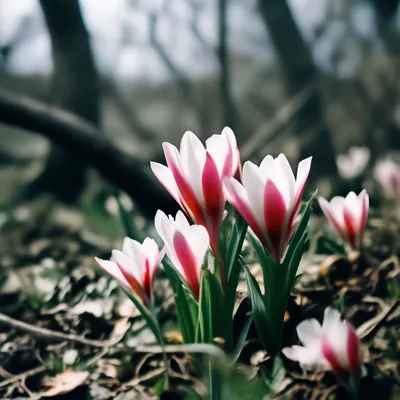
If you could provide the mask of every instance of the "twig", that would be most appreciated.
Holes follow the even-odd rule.
[[[65,333],[52,330],[32,325],[18,320],[10,317],[0,312],[0,323],[28,333],[36,337],[46,338],[51,341],[57,342],[62,341],[68,341],[90,346],[95,347],[99,347],[104,348],[113,346],[119,342],[123,337],[114,338],[106,341],[100,340],[94,340],[88,339],[78,335]]]
[[[88,339],[78,335],[65,333],[35,326],[10,317],[4,314],[0,313],[0,323],[28,333],[34,336],[48,339],[55,342],[64,341],[68,341],[99,348],[107,348],[116,347],[123,338],[124,336],[107,340],[96,340]],[[124,344],[118,349],[147,353],[152,353],[156,354],[165,352],[166,353],[174,353],[181,352],[207,354],[212,357],[221,360],[225,360],[225,352],[215,345],[207,344],[193,344],[171,345],[164,346],[156,345],[129,346]]]
[[[16,375],[14,375],[8,379],[0,383],[0,388],[2,388],[19,381],[24,381],[29,377],[36,375],[43,372],[47,370],[48,366],[44,364],[20,374]]]
[[[385,305],[385,308],[375,317],[367,321],[363,324],[357,328],[357,333],[360,339],[365,339],[378,329],[382,324],[389,316],[399,305],[399,301],[394,301],[392,305]]]

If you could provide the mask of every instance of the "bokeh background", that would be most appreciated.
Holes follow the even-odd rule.
[[[178,145],[181,135],[190,129],[204,139],[228,125],[235,130],[243,159],[258,160],[266,154],[283,152],[293,161],[310,155],[314,156],[313,179],[337,177],[336,157],[352,146],[368,146],[372,161],[400,146],[399,60],[400,50],[400,15],[397,0],[65,0],[0,0],[0,187],[0,207],[4,209],[41,194],[49,194],[64,202],[74,203],[96,183],[103,182],[94,171],[99,170],[121,187],[121,181],[131,179],[129,174],[122,176],[117,165],[120,161],[118,150],[131,155],[132,187],[129,194],[141,205],[154,202],[148,213],[162,206],[162,188],[149,175],[148,160],[164,161],[161,143],[166,140]],[[42,121],[27,119],[21,95],[62,108],[93,125],[92,132],[98,142],[76,140],[80,130],[68,129],[62,132],[53,124],[42,130]],[[48,140],[54,133],[62,135],[61,145],[59,140]],[[95,165],[96,169],[88,169],[86,164]],[[141,190],[149,195],[136,196]]]

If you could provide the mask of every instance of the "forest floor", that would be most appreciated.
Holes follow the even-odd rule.
[[[153,338],[136,309],[123,295],[115,282],[101,273],[93,261],[94,256],[108,258],[112,248],[116,246],[115,238],[124,237],[116,217],[104,216],[101,224],[92,222],[99,219],[97,213],[68,209],[45,200],[21,207],[6,216],[0,225],[0,399],[36,399],[43,398],[66,399],[93,399],[100,400],[205,398],[205,385],[193,360],[189,355],[179,351],[169,353],[169,390],[164,390],[164,366],[161,354],[152,344]],[[344,316],[354,324],[362,341],[366,376],[362,380],[360,399],[400,399],[400,336],[398,332],[400,325],[400,223],[394,218],[386,220],[371,216],[362,254],[343,255],[334,253],[322,236],[312,243],[302,265],[302,271],[288,306],[284,338],[285,346],[296,343],[295,326],[304,319],[314,317],[321,320],[325,306],[332,305],[342,309]],[[260,346],[253,327],[239,360],[240,369],[251,380],[266,375],[277,399],[350,399],[345,390],[330,372],[304,372],[298,365],[282,357],[279,362],[272,363]],[[173,296],[161,271],[156,280],[155,295],[166,342],[179,345],[182,341],[175,321]],[[236,326],[240,326],[250,311],[245,284],[241,282],[235,321]],[[259,392],[247,392],[241,399],[261,399]],[[313,225],[318,227],[321,223],[316,216]],[[258,267],[254,264],[253,271],[257,274]]]

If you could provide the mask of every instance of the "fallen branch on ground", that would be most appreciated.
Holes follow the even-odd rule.
[[[37,101],[25,96],[14,94],[4,90],[0,90],[0,122],[5,124],[41,134],[56,144],[80,158],[85,163],[94,167],[104,176],[131,196],[143,213],[149,216],[153,217],[156,211],[161,208],[168,213],[175,213],[178,207],[174,200],[161,186],[152,175],[148,166],[114,145],[91,124],[73,114],[59,108]]]

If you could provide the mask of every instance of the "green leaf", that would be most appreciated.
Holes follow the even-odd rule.
[[[202,272],[200,289],[199,308],[199,316],[198,320],[199,330],[197,341],[205,343],[213,343],[214,337],[219,337],[226,338],[225,331],[229,326],[229,322],[227,325],[226,314],[224,308],[224,296],[217,277],[208,270],[203,270]]]
[[[312,203],[317,193],[316,190],[307,203],[305,204],[303,213],[298,226],[290,242],[284,259],[282,265],[287,274],[286,289],[287,296],[289,296],[291,290],[292,290],[296,275],[299,264],[305,249],[306,243],[308,239],[308,231],[310,218],[312,210]]]
[[[227,277],[226,302],[227,313],[230,315],[232,321],[232,315],[236,299],[236,291],[239,281],[241,269],[241,264],[239,260],[240,255],[247,230],[248,225],[241,216],[237,215],[232,231],[224,260],[224,264],[226,269]]]
[[[254,315],[250,314],[247,319],[242,328],[237,342],[234,350],[231,356],[232,364],[236,362],[240,355],[244,346],[251,324],[253,321],[253,316]]]
[[[123,226],[125,231],[126,236],[140,242],[144,239],[140,233],[139,232],[135,225],[133,216],[131,214],[123,205],[120,200],[119,192],[115,192],[114,196],[118,204],[119,215]]]
[[[240,265],[235,269],[240,253],[242,249],[248,226],[244,219],[237,213],[236,219],[234,223],[232,228],[232,232],[229,239],[229,244],[225,242],[226,253],[224,259],[224,263],[227,275],[228,285],[231,280],[235,281],[236,277],[240,274],[236,271],[239,270],[240,273]]]
[[[268,328],[267,311],[265,307],[264,300],[257,282],[247,266],[245,266],[246,278],[249,296],[251,301],[252,307],[253,318],[261,341],[265,343],[265,341],[268,336]]]
[[[317,239],[316,247],[316,251],[314,251],[318,254],[340,254],[345,255],[346,253],[344,245],[337,242],[337,241],[323,235],[320,235]]]
[[[175,291],[175,302],[177,315],[179,324],[183,338],[185,343],[194,343],[195,339],[195,330],[198,318],[198,305],[191,295],[183,286],[179,281],[177,287]]]
[[[149,309],[133,294],[129,292],[125,289],[123,289],[129,298],[135,305],[146,322],[147,325],[154,335],[158,344],[162,346],[164,345],[163,337],[157,320],[155,316],[150,309]]]

